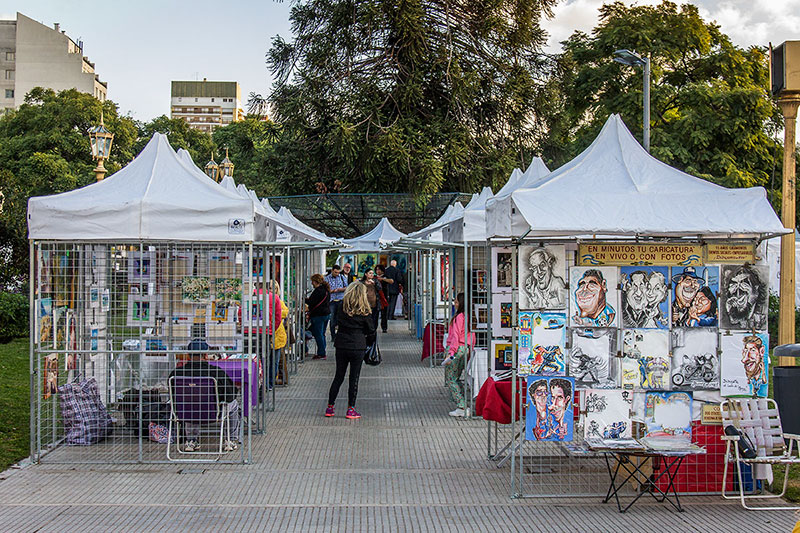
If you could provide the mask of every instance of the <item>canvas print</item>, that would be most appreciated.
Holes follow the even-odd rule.
[[[673,328],[684,327],[716,327],[718,323],[718,309],[717,294],[719,287],[719,267],[713,266],[691,266],[687,267],[671,267],[671,274],[672,287],[671,322]]]
[[[618,276],[616,267],[571,267],[570,271],[571,325],[583,327],[614,327],[619,324],[617,294]]]
[[[769,266],[763,266],[746,265],[726,265],[721,267],[720,300],[720,313],[721,327],[725,329],[754,331],[766,330],[769,294]]]
[[[495,362],[494,366],[495,370],[507,370],[511,368],[513,364],[513,348],[510,343],[499,341],[492,341],[492,348]]]
[[[691,439],[692,408],[692,394],[688,392],[659,392],[647,391],[645,395],[645,415],[646,437],[679,437]]]
[[[215,278],[215,296],[216,300],[222,303],[233,304],[242,302],[242,280],[238,278]]]
[[[131,252],[129,256],[128,271],[128,283],[147,283],[155,281],[155,276],[156,264],[154,252],[146,251],[148,252]]]
[[[512,277],[513,275],[512,262],[512,252],[511,248],[492,248],[492,292],[511,292],[513,283]]]
[[[669,329],[668,286],[669,268],[665,266],[661,267],[629,266],[620,268],[621,299],[620,303],[623,328],[656,328]]]
[[[672,368],[671,381],[673,388],[694,390],[701,389],[715,390],[720,388],[720,364],[717,352],[718,336],[716,330],[703,328],[679,328],[672,330]]]
[[[127,321],[127,326],[153,326],[155,322],[155,308],[154,301],[148,295],[128,294]]]
[[[208,277],[200,276],[188,276],[181,279],[181,298],[184,303],[208,303],[210,295],[210,281]]]
[[[735,333],[721,336],[721,368],[720,387],[722,396],[766,397],[768,392],[769,358],[768,353],[769,341],[767,333],[748,334],[744,333]]]
[[[565,261],[566,252],[563,245],[537,247],[529,246],[520,246],[519,251],[519,309],[566,309],[568,294],[565,281],[566,271]]]
[[[565,356],[566,334],[566,314],[562,312],[528,311],[521,311],[519,318],[518,361],[518,374],[523,375],[533,374],[551,376],[561,376],[566,375],[566,360]]]
[[[670,364],[669,351],[669,339],[667,331],[657,330],[636,329],[623,331],[623,377],[622,384],[623,388],[654,389],[669,389]]]
[[[585,413],[584,424],[584,438],[612,439],[631,438],[632,434],[631,429],[630,405],[623,396],[624,391],[617,389],[588,389],[583,392],[583,404]]]
[[[365,273],[369,270],[374,270],[376,263],[377,256],[374,254],[358,254],[358,271],[359,275],[363,275]]]
[[[571,343],[569,365],[569,375],[575,379],[576,387],[580,389],[588,387],[597,388],[616,388],[615,358],[617,339],[616,329],[589,329],[581,328],[571,330]]]
[[[503,336],[510,337],[513,318],[513,310],[511,298],[511,294],[493,294],[492,299],[492,336]]]
[[[574,387],[574,379],[566,377],[527,376],[527,385],[526,439],[533,441],[561,441],[568,442],[573,440],[573,423],[574,411],[573,407]]]

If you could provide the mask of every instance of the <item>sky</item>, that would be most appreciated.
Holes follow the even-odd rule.
[[[206,0],[148,0],[99,2],[95,0],[0,0],[0,19],[15,19],[17,11],[50,27],[57,22],[74,41],[83,40],[85,54],[96,66],[100,79],[108,83],[108,97],[118,104],[122,113],[144,121],[169,113],[171,80],[192,80],[239,81],[244,106],[248,93],[255,92],[267,96],[272,80],[264,60],[272,38],[279,35],[288,40],[292,38],[289,20],[291,0],[231,0],[213,2]],[[740,46],[778,44],[786,40],[800,39],[800,0],[694,0],[705,20],[717,22],[734,43]],[[598,9],[604,0],[562,0],[554,10],[554,17],[542,24],[550,34],[546,52],[558,52],[562,42],[575,30],[590,32],[597,22]],[[624,4],[658,4],[657,0],[624,0]]]

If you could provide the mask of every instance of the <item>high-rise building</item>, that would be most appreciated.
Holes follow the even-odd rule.
[[[207,81],[204,77],[203,81],[171,81],[171,118],[183,118],[193,128],[211,133],[214,128],[244,119],[244,112],[241,105],[240,88],[238,82],[214,81]]]
[[[0,20],[0,111],[17,107],[22,104],[27,93],[35,87],[50,88],[57,91],[73,88],[92,95],[101,101],[106,99],[107,83],[101,81],[95,71],[95,66],[83,53],[83,43],[71,40],[57,22],[50,28],[17,12],[16,20]]]

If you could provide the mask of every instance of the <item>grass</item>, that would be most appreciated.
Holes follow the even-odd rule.
[[[29,342],[26,337],[14,340],[7,344],[0,344],[0,471],[29,455],[29,411],[30,402],[29,387]]]
[[[794,502],[800,502],[800,465],[795,465],[790,468],[789,475],[789,480],[785,499]],[[780,493],[783,485],[784,479],[785,466],[776,465],[773,468],[774,479],[773,484],[770,488],[773,493]],[[773,369],[778,363],[777,357],[770,355],[770,375],[768,397],[774,398],[773,389]],[[792,455],[797,455],[796,449]]]

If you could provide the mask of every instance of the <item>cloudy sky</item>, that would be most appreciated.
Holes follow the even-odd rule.
[[[272,37],[279,34],[288,39],[291,35],[288,18],[291,0],[228,0],[224,2],[204,0],[138,0],[134,2],[100,2],[93,0],[0,0],[0,19],[13,19],[18,11],[49,26],[57,21],[72,39],[83,41],[85,54],[95,63],[100,77],[109,84],[108,96],[120,105],[121,111],[144,121],[169,112],[170,81],[201,79],[239,81],[244,100],[249,92],[267,94],[271,80],[265,65],[264,57]],[[693,0],[706,20],[715,20],[737,45],[777,43],[792,39],[800,39],[800,0]],[[597,22],[598,8],[604,0],[562,0],[545,26],[551,35],[547,51],[558,51],[560,42],[576,30],[590,31]],[[624,0],[625,4],[658,4],[653,0]]]

